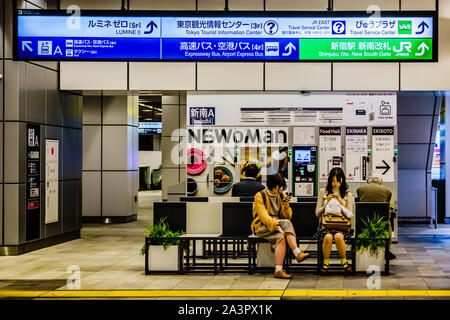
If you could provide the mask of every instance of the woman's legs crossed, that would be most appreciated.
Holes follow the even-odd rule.
[[[285,237],[283,237],[278,244],[275,249],[275,265],[278,266],[282,266],[283,264],[286,252],[286,242]]]
[[[286,239],[288,243],[288,244],[292,251],[293,251],[297,248],[298,248],[296,236],[290,233],[286,233]]]

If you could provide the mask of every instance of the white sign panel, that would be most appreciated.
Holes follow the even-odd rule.
[[[58,222],[58,192],[59,194],[58,185],[58,181],[59,177],[58,170],[59,165],[58,161],[59,155],[59,141],[47,139],[46,142],[46,185],[45,194],[46,198],[45,219],[46,224]]]
[[[332,168],[341,166],[341,127],[320,127],[319,130],[319,182],[327,182],[329,173]]]
[[[395,182],[394,165],[394,149],[395,145],[394,134],[394,127],[373,127],[372,130],[372,170],[380,174],[384,182]]]
[[[293,130],[293,143],[294,145],[305,146],[312,146],[316,145],[316,139],[315,128],[313,127],[294,127]]]
[[[313,196],[314,194],[314,184],[312,183],[296,183],[295,182],[294,187],[295,196]]]
[[[273,124],[282,125],[339,125],[343,123],[343,107],[283,107],[271,108],[263,107],[261,108],[241,108],[241,125],[269,125]]]
[[[396,93],[377,93],[375,92],[367,93],[357,92],[359,93],[347,94],[347,95],[344,107],[343,117],[345,125],[350,126],[359,126],[363,125],[370,126],[388,126],[395,125],[397,114],[397,98]]]
[[[248,92],[250,93],[211,91],[213,92],[189,91],[187,97],[186,125],[190,126],[190,115],[189,111],[191,107],[202,108],[210,108],[215,107],[215,125],[222,126],[297,126],[395,126],[397,111],[397,92],[320,92],[304,94],[275,92]]]
[[[367,180],[367,158],[368,154],[367,152],[368,146],[367,127],[346,127],[346,148],[345,168],[346,178],[348,182],[361,182]]]

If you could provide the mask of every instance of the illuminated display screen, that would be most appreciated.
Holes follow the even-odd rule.
[[[295,150],[294,153],[294,159],[295,163],[310,163],[311,161],[311,151],[309,150]]]
[[[437,61],[437,31],[435,27],[436,16],[434,12],[382,12],[379,17],[373,17],[363,12],[312,12],[307,14],[298,12],[283,13],[277,12],[235,12],[231,13],[215,12],[160,12],[138,11],[82,11],[80,15],[69,15],[65,11],[39,10],[17,10],[15,22],[15,60],[125,60],[176,61],[380,61]]]

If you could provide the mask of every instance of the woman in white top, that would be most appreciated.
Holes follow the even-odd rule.
[[[333,239],[341,259],[341,264],[345,271],[352,271],[351,266],[349,266],[346,260],[346,248],[345,241],[351,238],[353,234],[353,229],[349,232],[340,230],[326,229],[322,228],[321,217],[325,212],[325,209],[328,203],[331,199],[336,198],[342,206],[353,212],[354,199],[351,193],[348,189],[344,172],[341,168],[335,167],[330,171],[326,188],[322,188],[319,192],[315,215],[320,219],[318,230],[313,238],[323,242],[322,249],[324,260],[323,266],[321,268],[321,272],[324,273],[328,271],[329,257],[331,252]]]

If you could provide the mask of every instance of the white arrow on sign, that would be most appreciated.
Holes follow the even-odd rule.
[[[285,52],[287,50],[289,51],[286,53],[281,54],[284,56],[288,56],[291,55],[292,51],[292,50],[296,50],[296,48],[290,41],[289,44],[284,48]]]
[[[31,52],[33,51],[32,47],[29,45],[32,44],[32,41],[22,41],[22,51],[26,51],[25,48],[29,50]]]
[[[421,52],[417,53],[415,53],[416,56],[420,56],[424,55],[425,51],[430,49],[429,48],[423,41],[420,46],[419,45],[418,50],[421,50]]]

